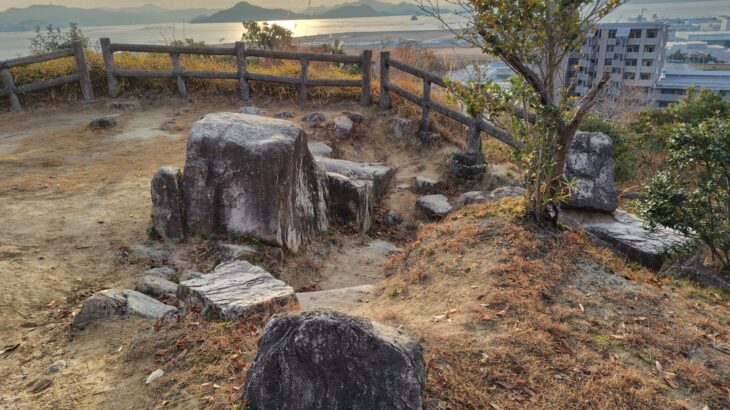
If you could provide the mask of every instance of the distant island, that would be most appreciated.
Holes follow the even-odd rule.
[[[327,7],[323,6],[296,11],[281,9],[271,9],[254,5],[244,1],[224,10],[202,8],[180,9],[167,9],[152,5],[114,9],[110,8],[82,8],[51,5],[32,5],[26,8],[11,8],[0,12],[0,32],[21,31],[33,30],[37,26],[43,27],[51,25],[64,27],[73,21],[81,26],[101,26],[187,22],[194,23],[212,23],[235,22],[255,20],[333,19],[342,18],[375,17],[410,15],[418,15],[420,11],[417,6],[404,2],[396,4],[377,1],[360,0]]]

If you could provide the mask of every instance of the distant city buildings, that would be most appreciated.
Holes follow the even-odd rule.
[[[665,107],[672,103],[679,101],[686,93],[687,89],[694,88],[708,89],[717,93],[730,102],[730,70],[663,70],[654,87],[653,99],[657,107]]]

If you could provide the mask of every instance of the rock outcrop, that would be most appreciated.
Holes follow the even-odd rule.
[[[425,218],[431,220],[438,220],[442,219],[450,213],[453,208],[449,203],[447,197],[438,193],[437,195],[428,195],[417,198],[416,207]]]
[[[370,320],[330,311],[310,311],[275,316],[267,325],[259,342],[258,352],[248,372],[243,390],[243,398],[251,410],[263,409],[421,409],[425,383],[424,361],[420,345],[401,331]]]
[[[244,261],[235,261],[230,263],[219,265],[212,272],[198,278],[194,278],[180,283],[177,295],[178,300],[183,307],[198,306],[208,315],[226,320],[245,320],[251,316],[265,311],[274,312],[297,301],[294,290],[283,282],[273,277],[270,273],[259,267]]]
[[[166,166],[159,169],[152,178],[151,187],[151,195],[153,207],[152,225],[156,232],[164,238],[177,239],[184,237],[184,223],[182,177],[180,170],[175,167]]]
[[[612,212],[617,209],[618,199],[618,192],[614,186],[614,172],[612,154],[613,150],[611,138],[602,133],[578,132],[572,142],[566,162],[564,176],[567,181],[575,181],[572,197],[563,205],[567,208],[604,212]]]
[[[81,309],[74,317],[71,327],[72,330],[82,330],[90,324],[96,321],[102,320],[106,320],[128,316],[136,316],[151,319],[159,319],[176,312],[176,308],[162,303],[148,296],[136,291],[130,290],[120,290],[109,289],[97,292],[93,295],[84,301]]]
[[[327,172],[336,173],[350,178],[371,181],[373,184],[372,189],[375,200],[379,200],[385,192],[390,181],[395,173],[394,169],[384,164],[357,163],[344,160],[325,158],[317,158],[317,162],[323,166]]]
[[[296,252],[302,243],[328,228],[326,175],[315,162],[308,148],[304,131],[296,125],[287,121],[243,114],[215,113],[206,116],[193,125],[188,142],[184,176],[184,205],[189,233],[203,236],[226,235],[255,238],[265,243],[283,247]]]
[[[345,225],[355,226],[364,232],[368,231],[372,225],[374,196],[372,191],[373,181],[353,178],[332,172],[327,172],[328,177],[330,198],[330,214],[332,218]]]
[[[561,221],[571,226],[583,229],[608,244],[629,259],[650,269],[659,270],[662,266],[672,248],[686,243],[687,239],[676,232],[665,228],[657,228],[653,230],[646,229],[639,218],[631,214],[621,211],[616,211],[612,214],[593,212],[582,212],[574,210],[563,210],[560,214]]]

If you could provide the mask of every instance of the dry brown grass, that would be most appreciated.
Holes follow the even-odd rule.
[[[393,273],[377,303],[371,303],[377,314],[399,313],[389,320],[420,334],[426,347],[428,367],[427,404],[436,408],[617,409],[729,408],[730,403],[730,356],[713,348],[712,344],[730,346],[728,298],[712,291],[690,291],[693,287],[662,286],[648,271],[628,264],[605,249],[595,248],[578,232],[545,230],[520,221],[510,209],[521,207],[515,200],[467,208],[449,217],[444,223],[428,225],[404,254],[392,260],[389,269]]]

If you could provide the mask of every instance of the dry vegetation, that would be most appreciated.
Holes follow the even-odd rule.
[[[519,203],[504,200],[501,204],[467,208],[442,222],[423,229],[414,243],[388,267],[392,274],[375,308],[375,316],[420,333],[426,347],[428,368],[427,404],[446,409],[467,408],[635,408],[678,409],[725,408],[730,407],[730,347],[728,295],[715,290],[699,290],[683,283],[658,283],[648,271],[625,263],[606,250],[594,247],[579,233],[546,231],[523,223],[512,216]]]

